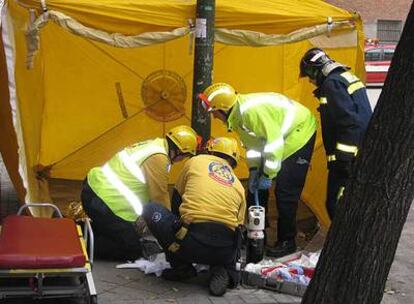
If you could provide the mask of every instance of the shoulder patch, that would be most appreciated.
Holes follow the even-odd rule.
[[[231,186],[233,185],[235,181],[235,177],[231,169],[228,165],[219,162],[213,161],[209,164],[208,168],[209,172],[209,177],[213,179],[223,185],[227,186]]]

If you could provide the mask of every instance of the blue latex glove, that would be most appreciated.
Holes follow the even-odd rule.
[[[248,184],[248,188],[251,193],[254,193],[258,188],[258,178],[259,178],[258,174],[258,170],[251,170],[249,174]]]
[[[258,184],[258,189],[263,190],[265,190],[271,188],[272,184],[272,179],[266,178],[265,176],[261,176],[259,179]]]

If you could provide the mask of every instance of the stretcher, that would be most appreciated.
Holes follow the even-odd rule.
[[[92,274],[93,252],[93,232],[89,220],[85,220],[82,226],[75,223],[72,219],[64,218],[58,208],[51,204],[26,204],[21,207],[16,215],[10,215],[4,219],[0,235],[0,301],[9,298],[19,298],[30,297],[34,299],[71,297],[76,298],[82,298],[86,304],[97,304],[97,296]],[[27,207],[34,208],[52,208],[57,217],[51,218],[43,218],[21,215]]]

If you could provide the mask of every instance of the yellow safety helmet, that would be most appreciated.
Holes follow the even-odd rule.
[[[232,158],[235,162],[236,167],[238,163],[240,158],[240,153],[238,143],[236,139],[229,137],[217,137],[219,138],[212,139],[208,141],[207,146],[207,151],[212,152],[216,152],[224,154]]]
[[[233,106],[237,100],[237,95],[234,88],[230,85],[225,83],[218,83],[211,85],[204,90],[204,93],[200,94],[199,95],[202,105],[205,110],[209,112],[217,110],[222,110],[228,112]]]
[[[175,127],[168,131],[166,137],[170,139],[180,150],[183,153],[189,153],[196,156],[196,152],[198,143],[198,135],[191,127],[183,125]]]

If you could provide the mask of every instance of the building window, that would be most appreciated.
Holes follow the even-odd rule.
[[[397,43],[399,40],[401,32],[402,26],[402,21],[400,20],[378,20],[377,29],[377,35],[381,43]]]

